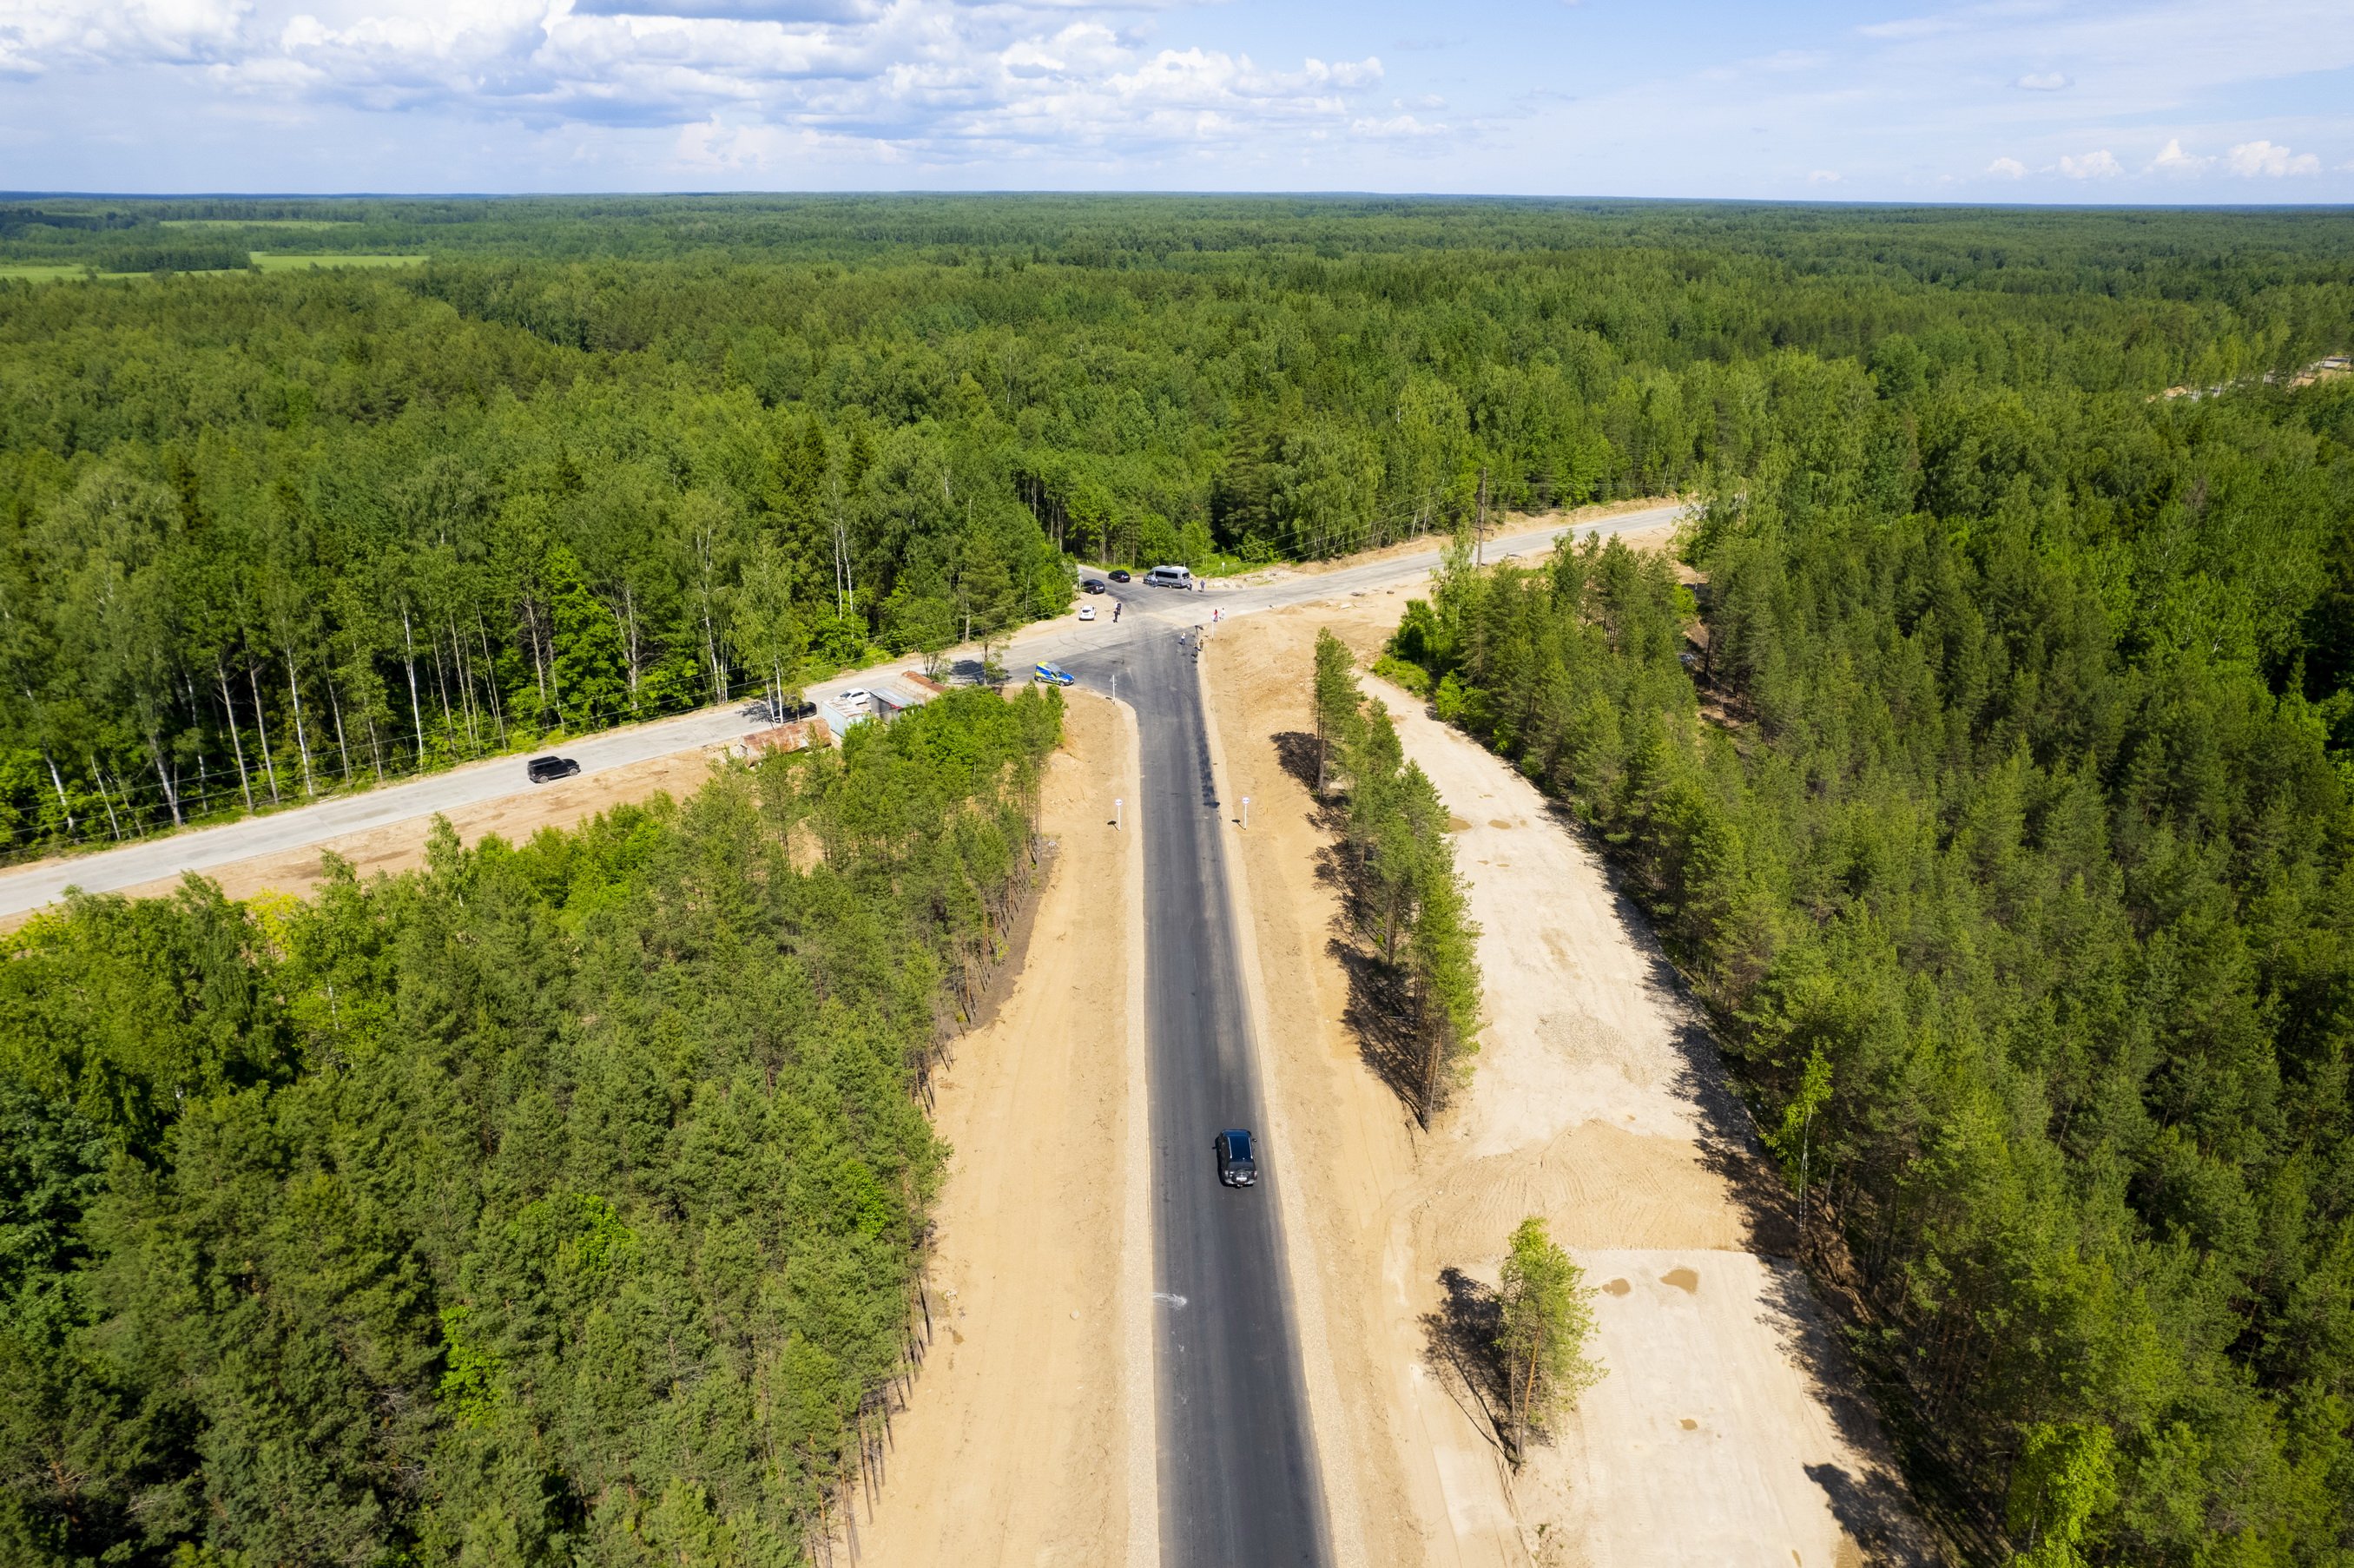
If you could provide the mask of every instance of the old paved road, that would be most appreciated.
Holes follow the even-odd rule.
[[[333,841],[349,834],[528,791],[519,759],[505,757],[364,793],[339,797],[222,825],[135,842],[116,849],[54,859],[0,874],[0,917],[23,914],[58,900],[69,885],[101,893]],[[723,742],[763,726],[751,708],[730,705],[591,736],[564,747],[588,775]],[[1230,615],[1419,579],[1438,558],[1435,551],[1205,596]],[[1022,662],[1059,659],[1122,639],[1137,622],[1132,616],[1121,626],[1077,624],[1066,617],[1017,635],[1010,657]],[[1666,521],[1678,508],[1664,505],[1575,527],[1575,533],[1617,532]],[[1557,525],[1490,541],[1490,557],[1541,548],[1564,530]],[[886,678],[892,670],[868,670],[811,689],[820,699],[842,689]],[[1205,601],[1183,600],[1189,611]]]

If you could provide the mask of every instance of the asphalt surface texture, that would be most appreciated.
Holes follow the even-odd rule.
[[[1141,800],[1123,803],[1125,828],[1144,834],[1151,1210],[1154,1223],[1161,1561],[1167,1564],[1320,1565],[1331,1560],[1277,1206],[1284,1151],[1266,1147],[1257,1050],[1227,902],[1225,854],[1197,671],[1198,634],[1151,612],[1184,605],[1168,590],[1116,587],[1111,593],[1137,608],[1140,634],[1064,662],[1079,682],[1133,705],[1141,745]],[[1219,1181],[1213,1142],[1223,1128],[1252,1129],[1258,1168],[1257,1186],[1229,1189]]]

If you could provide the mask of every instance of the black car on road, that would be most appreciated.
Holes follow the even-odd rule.
[[[1130,573],[1124,569],[1117,569],[1110,571],[1108,575],[1110,581],[1119,583],[1126,583],[1131,581]]]
[[[1081,587],[1083,592],[1089,594],[1101,594],[1107,591],[1106,583],[1100,578],[1087,578],[1082,580]]]
[[[546,756],[529,759],[526,768],[528,781],[535,783],[544,783],[576,775],[580,772],[580,766],[576,759],[555,756]]]
[[[1236,1128],[1222,1131],[1215,1140],[1219,1179],[1223,1184],[1230,1186],[1255,1185],[1257,1171],[1253,1134],[1248,1130]]]

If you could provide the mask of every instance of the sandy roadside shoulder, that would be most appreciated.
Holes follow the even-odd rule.
[[[1791,1248],[1786,1191],[1766,1163],[1700,1017],[1638,915],[1617,893],[1590,848],[1514,768],[1395,688],[1369,680],[1368,690],[1392,706],[1406,756],[1425,768],[1458,821],[1457,853],[1478,923],[1490,1017],[1471,1085],[1441,1124],[1434,1164],[1444,1176],[1413,1217],[1411,1256],[1433,1289],[1445,1268],[1492,1286],[1511,1225],[1541,1214],[1586,1270],[1600,1328],[1593,1351],[1609,1371],[1513,1478],[1513,1503],[1539,1563],[1819,1568],[1935,1562],[1880,1431]]]
[[[1111,799],[1135,796],[1136,736],[1129,710],[1100,696],[1069,692],[1065,746],[1049,761],[1041,828],[1055,847],[1019,973],[993,1018],[956,1044],[953,1065],[939,1081],[934,1125],[954,1151],[937,1216],[934,1341],[906,1410],[896,1419],[889,1476],[860,1541],[862,1559],[881,1565],[1151,1563],[1158,1527],[1150,1448],[1136,1464],[1134,1433],[1152,1433],[1150,1366],[1133,1366],[1145,1301],[1124,1282],[1141,1264],[1149,1292],[1149,1245],[1123,1248],[1134,1222],[1128,1179],[1143,1126],[1129,1026],[1131,891],[1140,885],[1132,842],[1109,826]]]
[[[1372,549],[1322,560],[1277,563],[1229,577],[1206,580],[1209,591],[1322,576],[1434,550],[1446,543],[1447,535],[1442,532],[1419,535]],[[1681,502],[1684,497],[1669,495],[1635,498],[1531,514],[1493,514],[1487,533],[1491,540],[1505,539],[1553,526],[1578,526]],[[1630,540],[1656,532],[1647,528],[1621,535]],[[1663,537],[1674,525],[1663,524],[1656,531]]]

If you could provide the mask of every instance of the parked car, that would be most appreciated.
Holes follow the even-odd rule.
[[[1098,578],[1087,578],[1082,580],[1081,587],[1082,591],[1087,594],[1101,594],[1106,592],[1107,588],[1103,580]]]
[[[875,707],[873,694],[866,689],[854,688],[840,693],[832,700],[833,705],[845,715],[872,714]]]
[[[1055,665],[1042,662],[1034,665],[1033,678],[1034,682],[1069,687],[1075,683],[1075,676]]]
[[[578,774],[581,767],[575,759],[551,755],[530,759],[527,763],[526,771],[528,781],[535,783],[548,782]]]
[[[1096,608],[1089,604],[1084,604],[1079,607],[1077,614],[1077,619],[1082,621],[1091,621],[1097,619]]]
[[[1117,583],[1127,583],[1131,580],[1129,573],[1124,569],[1114,569],[1108,574],[1109,581]]]
[[[1234,1128],[1222,1131],[1215,1140],[1219,1179],[1223,1184],[1235,1187],[1255,1185],[1257,1171],[1253,1134],[1247,1129]]]
[[[1148,586],[1161,586],[1189,589],[1193,586],[1193,578],[1189,567],[1182,565],[1163,565],[1156,567],[1147,573],[1145,581]]]

